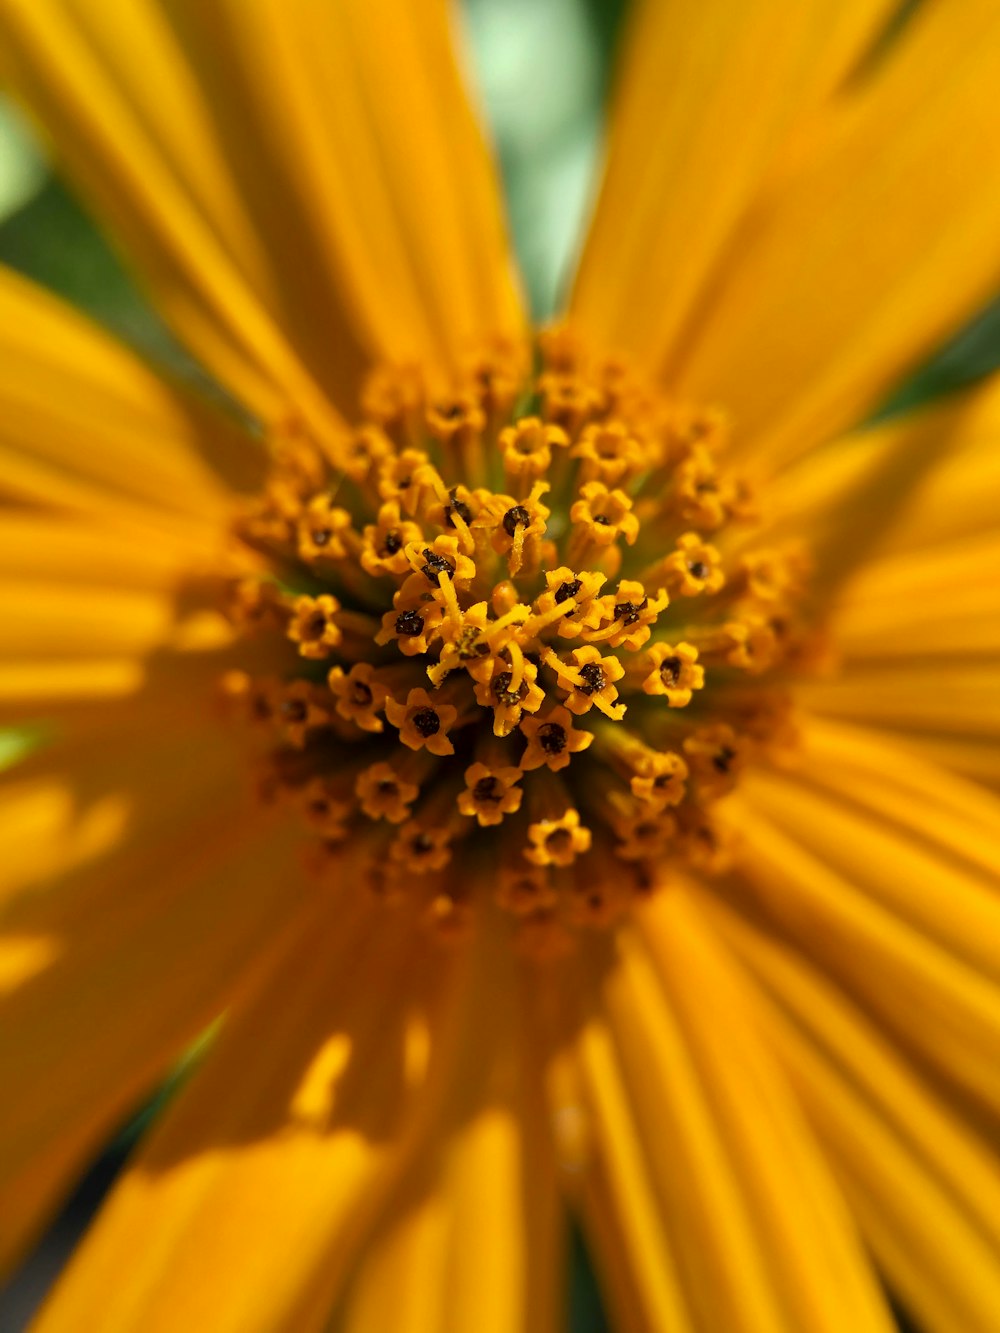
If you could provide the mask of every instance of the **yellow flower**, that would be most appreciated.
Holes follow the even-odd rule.
[[[0,0],[0,72],[47,129],[66,167],[132,259],[174,331],[239,408],[228,413],[198,401],[20,277],[0,276],[0,699],[5,720],[47,722],[46,740],[3,775],[0,1246],[10,1263],[26,1250],[88,1160],[220,1014],[220,1032],[119,1181],[39,1319],[41,1333],[309,1333],[313,1330],[518,1333],[559,1328],[565,1200],[588,1234],[618,1328],[673,1333],[871,1333],[892,1327],[881,1278],[929,1331],[991,1333],[1000,1307],[1000,911],[998,857],[1000,386],[989,381],[933,408],[845,434],[991,293],[1000,233],[1000,33],[986,0],[925,4],[891,30],[894,1],[639,0],[625,44],[601,190],[561,326],[532,335],[513,273],[493,170],[453,55],[453,16],[441,0]]]

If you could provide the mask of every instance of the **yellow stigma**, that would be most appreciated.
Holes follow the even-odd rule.
[[[367,418],[326,453],[290,429],[274,441],[272,470],[263,493],[238,523],[238,537],[263,557],[262,574],[229,590],[229,616],[246,637],[246,670],[228,673],[222,693],[259,739],[269,767],[263,794],[285,793],[327,851],[314,862],[336,874],[336,846],[349,840],[367,866],[371,886],[422,895],[429,920],[454,928],[474,894],[492,893],[529,947],[545,952],[564,947],[578,928],[605,925],[669,876],[672,863],[724,868],[726,848],[712,821],[712,804],[731,790],[745,764],[786,730],[778,687],[781,668],[801,639],[796,609],[805,574],[801,552],[754,548],[750,490],[724,463],[729,429],[722,413],[672,402],[639,381],[620,360],[594,356],[563,328],[539,337],[540,371],[532,374],[515,347],[481,352],[446,397],[429,398],[416,371],[379,368],[361,398]]]

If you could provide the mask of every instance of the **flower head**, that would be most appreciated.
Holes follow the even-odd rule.
[[[557,1329],[561,1190],[581,1216],[621,1327],[742,1333],[887,1329],[883,1278],[929,1327],[987,1333],[999,1308],[1000,1190],[990,1129],[1000,1111],[996,766],[997,484],[982,449],[1000,433],[995,383],[845,437],[917,360],[989,295],[1000,216],[996,19],[987,5],[926,5],[892,28],[893,5],[637,2],[609,127],[608,163],[573,287],[557,323],[532,331],[512,272],[494,172],[465,93],[444,3],[304,0],[0,0],[1,67],[143,274],[173,331],[225,394],[202,403],[17,276],[0,275],[0,696],[14,719],[48,726],[2,778],[4,895],[0,1213],[5,1256],[21,1253],[100,1144],[200,1041],[198,1066],[133,1159],[40,1318],[43,1333],[83,1328],[269,1333],[331,1328]]]

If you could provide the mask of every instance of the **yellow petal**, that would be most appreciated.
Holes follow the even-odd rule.
[[[0,650],[5,658],[38,656],[57,659],[71,656],[100,657],[132,652],[139,653],[165,641],[173,620],[172,600],[161,593],[107,588],[67,587],[61,583],[0,581]]]
[[[700,921],[692,905],[679,891],[661,895],[640,922],[649,951],[631,934],[622,933],[618,962],[610,962],[601,997],[649,1157],[656,1189],[696,1328],[707,1330],[890,1329],[891,1322],[844,1205],[802,1115],[751,1017],[739,978]]]
[[[369,355],[400,361],[416,359],[444,368],[471,344],[494,335],[519,335],[525,321],[513,277],[496,176],[466,94],[456,57],[452,12],[443,0],[413,6],[402,0],[352,0],[333,6],[265,0],[249,5],[233,0],[211,8],[186,0],[178,7],[193,43],[200,78],[223,108],[226,146],[245,159],[247,142],[263,146],[252,165],[257,193],[272,192],[266,207],[275,215],[273,243],[282,254],[304,244],[310,263],[301,276],[302,298],[312,294],[312,309],[303,309],[305,328],[320,357],[328,357],[325,304],[338,299]]]
[[[938,854],[972,862],[986,873],[996,873],[1000,865],[1000,802],[995,794],[950,772],[947,766],[922,761],[909,752],[908,745],[889,735],[831,720],[805,716],[800,719],[808,757],[808,778],[873,812],[881,820],[889,820],[934,847]],[[924,816],[931,808],[935,814],[931,821]]]
[[[570,1118],[586,1127],[573,1135],[583,1141],[571,1164],[574,1185],[580,1197],[584,1223],[606,1295],[622,1328],[651,1328],[667,1333],[689,1333],[695,1326],[674,1252],[666,1213],[658,1197],[654,1142],[644,1132],[632,1087],[628,1083],[605,1021],[589,1015],[570,1035],[575,1038],[576,1077],[571,1077],[572,1092],[564,1092],[557,1107],[557,1124]]]
[[[676,367],[676,381],[684,393],[726,403],[737,420],[742,447],[784,461],[854,422],[914,365],[989,298],[996,284],[995,238],[1000,222],[1000,139],[994,131],[994,96],[1000,73],[995,10],[988,0],[962,0],[920,9],[869,79],[830,107],[794,164],[774,180],[749,214],[712,286],[716,296],[703,311]]]
[[[1000,748],[990,736],[973,736],[962,738],[946,735],[933,735],[910,733],[901,738],[908,752],[951,772],[962,775],[970,781],[1000,789]]]
[[[1000,535],[994,533],[868,562],[843,590],[830,627],[839,651],[851,664],[909,658],[964,660],[1000,657]]]
[[[45,965],[23,975],[2,1001],[0,1061],[17,1094],[0,1105],[0,1252],[5,1263],[26,1243],[96,1148],[230,999],[241,976],[252,970],[290,908],[287,868],[293,853],[285,826],[277,830],[247,808],[224,745],[202,745],[203,731],[136,748],[131,771],[111,758],[112,772],[102,774],[93,755],[90,785],[83,774],[71,789],[75,814],[50,828],[59,838],[49,865],[24,856],[13,864],[19,886],[52,869],[62,872],[58,884],[7,897],[0,940],[0,972],[11,948],[20,958],[26,940],[45,950]],[[114,815],[120,846],[107,848],[108,819]],[[144,760],[146,780],[139,789],[133,783]]]
[[[761,985],[767,1028],[823,1141],[834,1160],[849,1201],[887,1278],[923,1325],[947,1333],[991,1333],[1000,1303],[1000,1169],[996,1158],[856,1008],[793,953],[766,938],[732,912],[704,898],[702,908]]]
[[[916,663],[887,661],[881,666],[861,664],[837,678],[803,681],[796,695],[809,710],[848,720],[905,732],[924,733],[961,740],[966,737],[990,738],[994,744],[1000,733],[1000,700],[996,686],[996,667],[959,659],[949,663],[946,651],[943,658],[929,665],[922,660]]]
[[[131,591],[150,590],[171,586],[186,568],[175,547],[156,541],[138,542],[131,534],[80,520],[72,516],[59,516],[22,510],[0,508],[0,580],[23,578],[36,581],[69,584],[85,583]]]
[[[853,0],[833,7],[809,1],[790,6],[777,0],[746,0],[735,7],[713,0],[693,7],[682,0],[647,0],[637,5],[620,68],[611,119],[606,172],[571,305],[572,315],[600,345],[629,348],[648,368],[670,367],[681,338],[693,318],[707,281],[773,157],[797,121],[820,105],[859,57],[893,7],[888,3]]]
[[[388,915],[356,892],[348,866],[344,892],[322,895],[299,913],[278,961],[227,1023],[216,1045],[117,1187],[40,1318],[39,1329],[48,1333],[93,1324],[108,1331],[208,1328],[215,1333],[271,1333],[278,1328],[307,1333],[324,1328],[339,1283],[382,1198],[434,1124],[452,1074],[457,1032],[468,1013],[469,949],[444,955],[420,936],[409,911]],[[406,1062],[415,1037],[429,1052],[426,1061]]]
[[[905,899],[906,881],[893,885],[893,865],[884,861],[886,835],[879,836],[877,825],[852,820],[849,825],[856,844],[831,858],[827,825],[844,826],[835,802],[811,798],[789,781],[752,775],[744,785],[745,795],[726,804],[725,819],[741,834],[740,865],[746,882],[738,886],[739,898],[763,913],[774,933],[791,939],[884,1025],[904,1048],[913,1050],[959,1088],[996,1114],[1000,1109],[1000,954],[995,918],[1000,907],[981,892],[963,892],[953,907],[951,895],[936,891],[936,880],[924,878],[914,885],[912,906]],[[989,921],[991,937],[975,939],[976,928]],[[905,848],[902,839],[891,839],[893,856]],[[929,874],[926,860],[920,860],[922,876]]]
[[[449,1097],[446,1112],[412,1177],[385,1204],[383,1220],[362,1257],[357,1274],[344,1299],[341,1318],[333,1321],[340,1333],[427,1333],[467,1333],[550,1333],[561,1326],[562,1257],[559,1244],[561,1230],[552,1147],[536,1069],[527,1055],[535,1041],[525,1021],[524,997],[509,965],[491,981],[492,1007],[480,1009],[470,1030],[472,1063]]]
[[[932,550],[968,541],[973,557],[955,588],[977,580],[980,585],[996,575],[981,557],[995,531],[1000,499],[1000,380],[995,376],[944,401],[840,439],[828,449],[813,451],[767,483],[767,521],[771,540],[807,539],[816,565],[811,585],[817,595],[829,600],[843,596],[843,585],[871,562],[917,552],[926,567],[934,560]],[[891,572],[905,582],[907,566],[900,560]],[[938,596],[925,609],[932,615],[944,601]]]
[[[112,12],[66,0],[47,0],[29,12],[14,0],[0,6],[15,85],[50,130],[71,169],[143,267],[167,316],[200,357],[258,414],[273,417],[284,399],[314,422],[324,413],[316,384],[345,412],[354,407],[358,377],[367,357],[424,358],[440,365],[471,339],[520,332],[523,317],[512,277],[496,182],[456,66],[445,0],[414,7],[397,0],[324,6],[268,0],[207,6],[126,0]]]
[[[127,815],[127,804],[113,793],[95,801],[84,811],[77,809],[68,783],[51,775],[26,780],[19,769],[0,788],[0,900],[29,884],[49,879],[108,851],[120,840]]]
[[[134,256],[163,311],[183,339],[248,408],[267,418],[280,414],[290,396],[299,410],[329,429],[333,414],[291,350],[268,307],[269,269],[214,134],[210,102],[195,83],[163,8],[152,0],[123,0],[114,10],[70,0],[42,0],[35,6],[6,0],[0,6],[0,66],[12,88],[52,136],[63,163]]]
[[[263,462],[259,445],[227,421],[164,383],[135,356],[50,294],[6,270],[0,269],[0,393],[6,406],[0,424],[0,493],[36,506],[65,508],[100,515],[102,521],[148,528],[150,537],[201,547],[229,513],[228,487],[215,472],[216,466],[249,487],[260,474]]]
[[[133,656],[111,658],[59,661],[27,659],[12,663],[0,663],[0,701],[3,705],[5,720],[48,717],[68,706],[86,705],[129,696],[139,689],[144,679],[143,662]]]

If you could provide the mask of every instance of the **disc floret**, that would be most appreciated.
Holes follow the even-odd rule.
[[[541,337],[542,370],[532,376],[516,347],[487,348],[445,396],[431,395],[413,369],[375,371],[362,398],[369,417],[323,452],[290,428],[276,434],[266,491],[240,522],[239,533],[267,565],[226,595],[230,618],[247,640],[247,671],[230,673],[225,695],[266,741],[274,783],[291,791],[310,829],[332,847],[347,838],[370,863],[373,884],[405,876],[408,892],[423,894],[432,920],[459,920],[463,901],[486,885],[534,941],[606,922],[669,875],[671,862],[724,863],[723,839],[713,827],[712,806],[733,787],[745,762],[766,747],[776,679],[798,633],[795,605],[805,577],[801,553],[752,547],[750,489],[723,464],[729,429],[723,414],[671,402],[641,383],[620,360],[590,355],[566,329]]]

